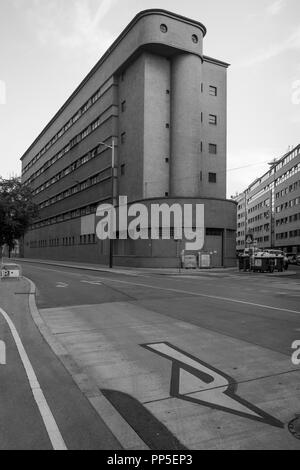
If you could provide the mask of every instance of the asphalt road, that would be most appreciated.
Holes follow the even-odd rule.
[[[81,370],[93,380],[120,416],[150,449],[231,449],[268,448],[300,449],[300,442],[288,432],[288,424],[300,410],[300,367],[292,364],[292,343],[300,338],[300,278],[298,274],[292,277],[232,273],[204,273],[198,276],[126,275],[24,263],[23,271],[37,286],[37,304],[41,314],[53,334],[63,345]],[[67,403],[61,402],[60,428],[64,428],[64,406],[72,406],[74,411],[81,408],[73,396],[67,396],[70,383],[66,383],[65,395]],[[60,378],[51,383],[56,374],[52,372],[44,383],[45,390],[52,388],[54,395]],[[49,358],[33,353],[38,369],[49,363]],[[21,365],[14,375],[23,383]],[[36,422],[33,409],[27,408],[28,417]],[[77,435],[74,426],[73,439]],[[90,440],[90,448],[96,445]],[[35,428],[39,434],[40,424]],[[94,431],[87,436],[96,436]]]

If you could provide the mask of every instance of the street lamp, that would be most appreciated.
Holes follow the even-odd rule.
[[[112,145],[109,145],[104,142],[99,142],[98,145],[101,145],[112,150],[111,173],[111,182],[112,202],[112,206],[114,207],[116,206],[115,189],[115,141],[112,137]],[[109,243],[109,268],[112,269],[113,267],[113,240],[114,239],[110,238]]]

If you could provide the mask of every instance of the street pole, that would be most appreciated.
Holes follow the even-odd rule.
[[[115,188],[115,141],[113,137],[112,139],[112,145],[109,145],[104,142],[99,142],[99,145],[101,145],[107,148],[111,149],[112,153],[111,164],[111,187],[112,207],[114,208],[116,207]],[[113,239],[114,238],[110,237],[109,242],[109,268],[112,269],[113,267],[113,250],[114,246],[113,243]]]
[[[112,201],[112,205],[114,209],[115,207],[115,157],[115,143],[113,138],[112,140],[112,144],[111,148],[112,152],[112,156],[111,175],[111,179],[112,179],[111,183]],[[111,236],[109,243],[109,268],[112,269],[113,267],[113,259],[114,241],[112,237]]]

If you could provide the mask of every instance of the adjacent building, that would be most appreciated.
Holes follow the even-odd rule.
[[[205,205],[205,240],[204,251],[210,253],[214,266],[232,266],[235,262],[236,202],[226,199],[226,177],[227,157],[226,153],[227,63],[204,55],[202,43],[207,30],[203,24],[167,11],[157,9],[143,11],[134,18],[37,138],[22,157],[22,181],[33,188],[35,200],[39,206],[39,219],[34,221],[25,238],[24,257],[75,260],[107,264],[110,243],[97,240],[95,228],[97,206],[101,203],[117,201],[119,196],[127,196],[129,204],[137,202],[174,204],[196,203]],[[175,240],[117,240],[113,241],[114,264],[140,266],[177,266],[180,248]],[[111,164],[112,142],[115,147],[114,170]]]
[[[300,145],[298,145],[283,156],[271,163],[269,171],[256,180],[247,188],[245,192],[237,196],[235,199],[238,205],[237,218],[237,251],[242,251],[246,246],[246,236],[251,232],[259,247],[265,249],[271,248],[283,250],[289,254],[300,254]]]

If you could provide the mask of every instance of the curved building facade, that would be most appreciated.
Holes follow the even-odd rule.
[[[115,202],[119,196],[126,196],[130,205],[140,200],[146,205],[153,201],[170,204],[175,201],[183,206],[187,200],[194,204],[203,204],[205,209],[205,242],[203,251],[211,253],[214,266],[229,266],[235,263],[236,204],[226,200],[226,106],[227,87],[226,78],[228,64],[203,54],[203,45],[206,29],[201,23],[163,10],[144,10],[134,18],[33,143],[22,157],[22,175],[24,183],[30,184],[40,210],[39,219],[33,222],[25,238],[24,257],[74,260],[107,264],[109,255],[109,243],[98,240],[96,236],[96,209],[99,204]],[[143,266],[178,266],[178,243],[172,240],[152,240],[146,244],[144,240],[114,240],[114,263],[120,265]],[[114,142],[114,169],[112,172],[112,144]]]

